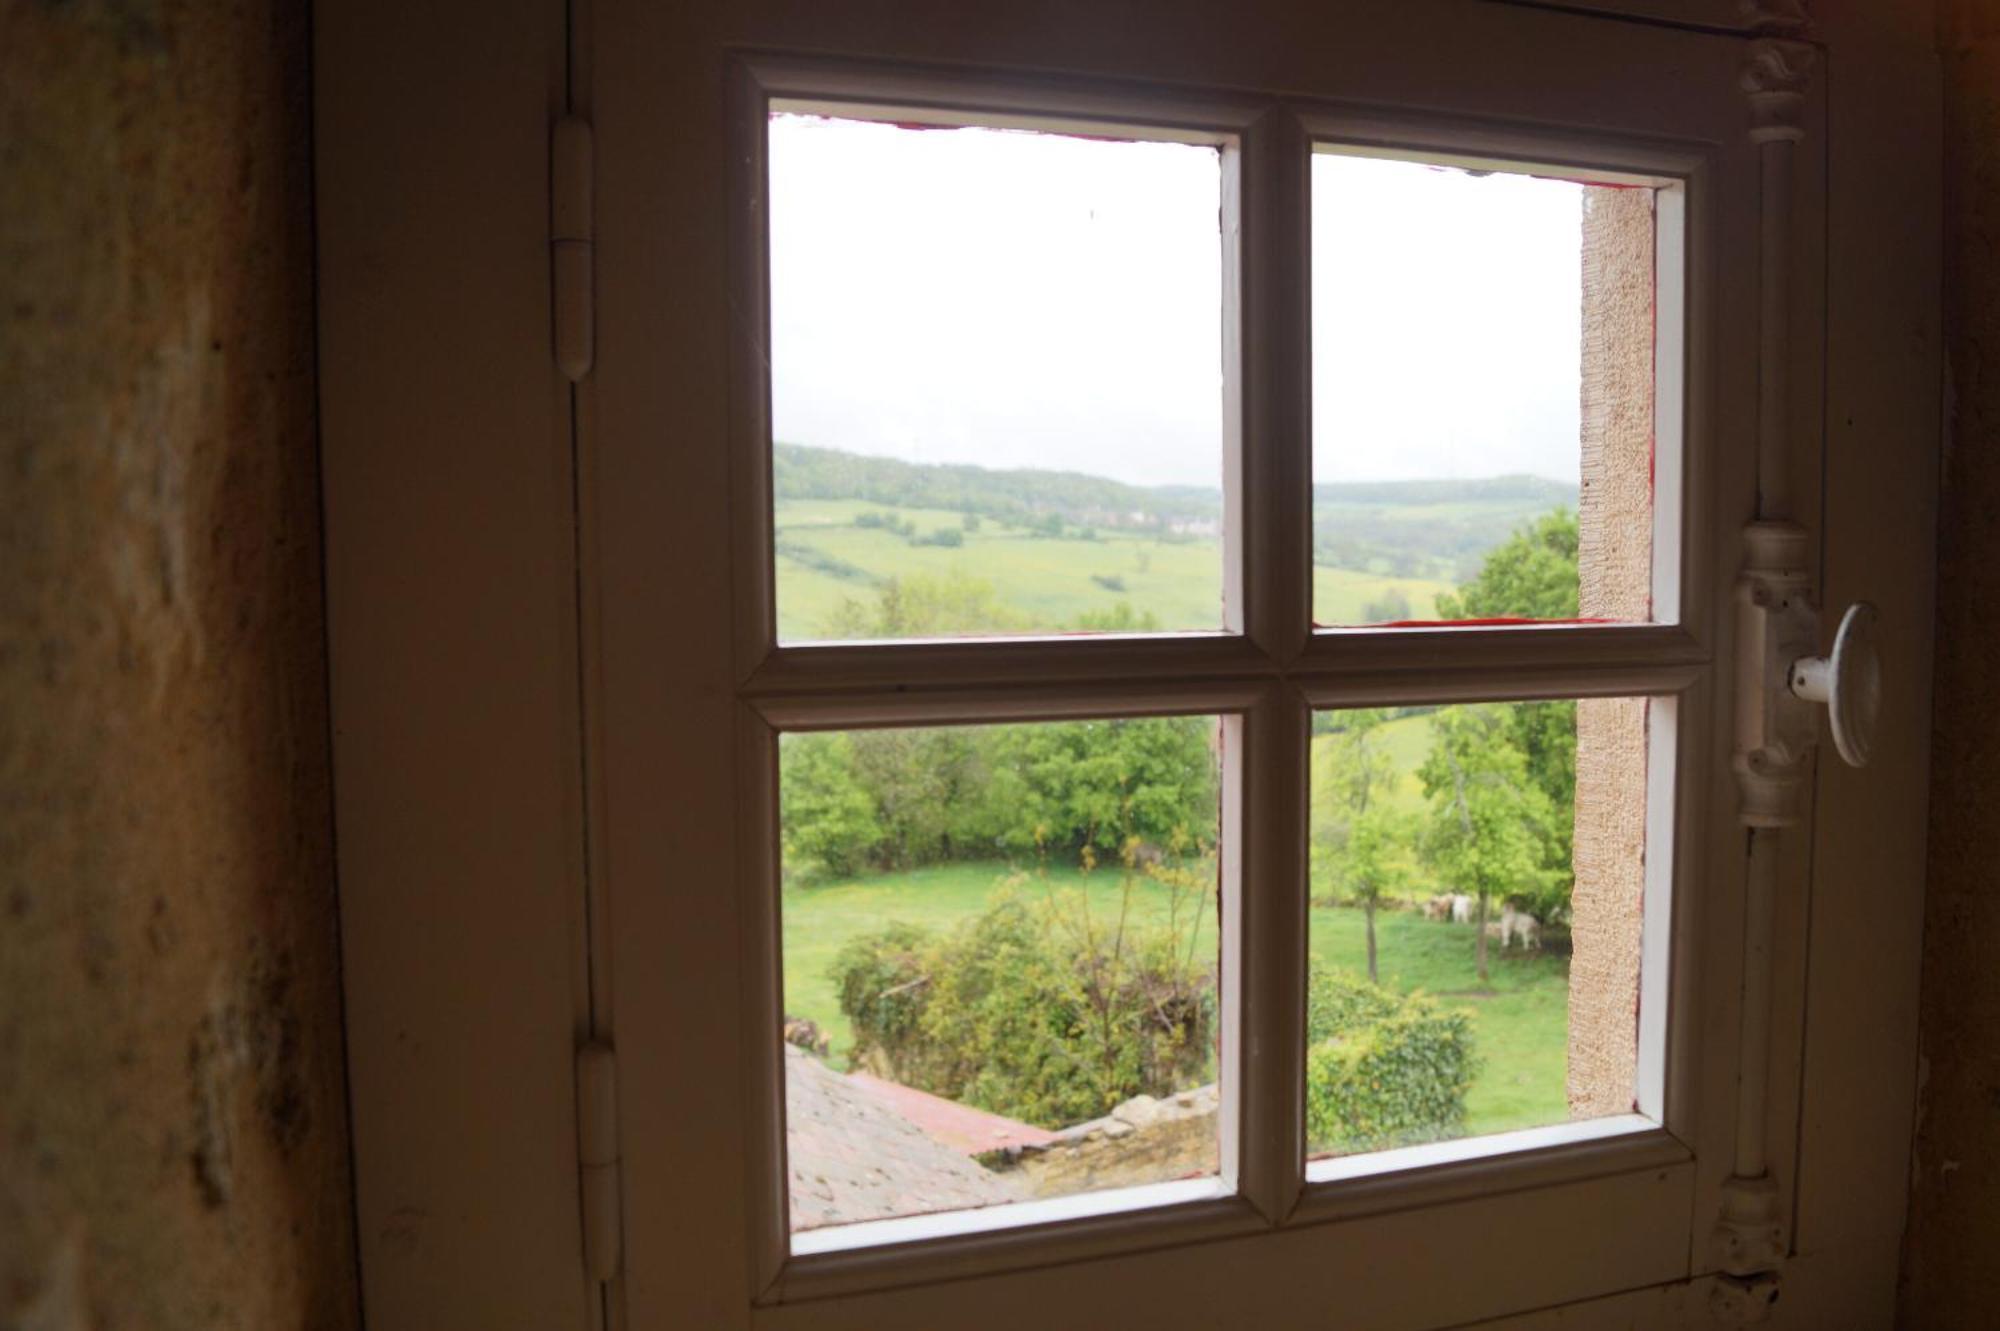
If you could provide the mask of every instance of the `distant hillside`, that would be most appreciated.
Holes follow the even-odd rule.
[[[952,510],[1027,526],[1052,514],[1071,524],[1111,527],[1177,526],[1215,522],[1220,516],[1220,492],[1188,487],[1143,488],[1083,473],[1036,470],[996,470],[967,465],[919,464],[780,442],[774,446],[773,482],[776,499],[857,499],[890,506]]]
[[[1331,567],[1465,583],[1476,575],[1485,554],[1527,523],[1559,506],[1574,510],[1579,499],[1575,486],[1539,477],[1518,475],[1475,479],[1323,484],[1314,488],[1314,562]]]
[[[919,464],[781,442],[773,450],[774,497],[785,500],[856,500],[892,507],[956,511],[1030,528],[1055,519],[1074,527],[1170,532],[1188,536],[1212,536],[1220,528],[1221,491],[1188,486],[1141,487],[1078,472],[990,469],[967,465]],[[1326,567],[1458,582],[1474,577],[1484,554],[1532,519],[1556,507],[1577,505],[1576,487],[1544,478],[1520,475],[1473,479],[1330,483],[1314,486],[1314,562]]]

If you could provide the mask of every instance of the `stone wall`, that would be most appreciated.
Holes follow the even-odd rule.
[[[1624,620],[1646,619],[1652,609],[1654,220],[1651,191],[1592,187],[1584,189],[1579,526],[1580,615]],[[1629,1112],[1633,1106],[1644,871],[1647,757],[1645,699],[1588,699],[1578,702],[1572,935],[1574,950],[1570,969],[1567,1092],[1571,1115],[1581,1117]]]
[[[1035,1197],[1058,1196],[1093,1190],[1166,1182],[1216,1171],[1219,1162],[1218,1087],[1210,1085],[1160,1099],[1142,1094],[1118,1105],[1109,1115],[1065,1129],[1053,1141],[1011,1149],[982,1158],[1004,1178],[1017,1175],[1024,1180],[1026,1194]]]
[[[314,423],[307,15],[304,3],[149,0],[0,4],[0,1225],[0,1326],[41,1330],[352,1327],[356,1320],[336,961]]]

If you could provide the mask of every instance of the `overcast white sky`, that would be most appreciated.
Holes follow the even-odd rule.
[[[778,439],[916,461],[1077,470],[1142,484],[1220,484],[1219,172],[1214,151],[1179,144],[1116,143],[987,129],[927,130],[781,114],[770,123],[773,430]],[[1313,159],[1314,463],[1316,480],[1464,477],[1527,472],[1574,483],[1577,478],[1580,188],[1572,184],[1320,154]]]

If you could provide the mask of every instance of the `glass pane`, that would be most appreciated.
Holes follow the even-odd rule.
[[[1662,882],[1663,865],[1648,863],[1649,782],[1668,782],[1665,761],[1648,762],[1654,700],[1627,698],[1316,712],[1312,761],[1307,1089],[1309,1157],[1342,1155],[1633,1112],[1641,1094],[1640,966],[1649,877]]]
[[[1218,726],[1212,717],[786,734],[780,744],[784,1025],[791,1228],[796,1231],[1212,1175],[1217,1168]]]
[[[1016,130],[870,122],[779,112],[769,122],[774,545],[780,641],[1221,628],[1222,447],[1220,166],[1214,147],[1098,139]]]
[[[1314,619],[1323,626],[1416,621],[1645,620],[1652,617],[1656,190],[1320,152],[1312,160]]]

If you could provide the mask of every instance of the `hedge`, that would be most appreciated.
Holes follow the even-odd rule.
[[[1347,1154],[1462,1136],[1465,1126],[1465,1095],[1477,1070],[1467,1012],[1447,1010],[1422,992],[1399,996],[1347,973],[1315,969],[1309,986],[1306,1103],[1308,1147],[1315,1154]]]
[[[1163,927],[1128,927],[1115,946],[1078,947],[1073,898],[1030,903],[1009,895],[980,916],[943,935],[902,924],[853,940],[837,954],[831,974],[854,1032],[853,1062],[893,1081],[1028,1122],[1059,1127],[1096,1117],[1139,1093],[1163,1096],[1200,1084],[1210,1073],[1215,1023],[1214,985],[1209,968],[1192,962]]]

